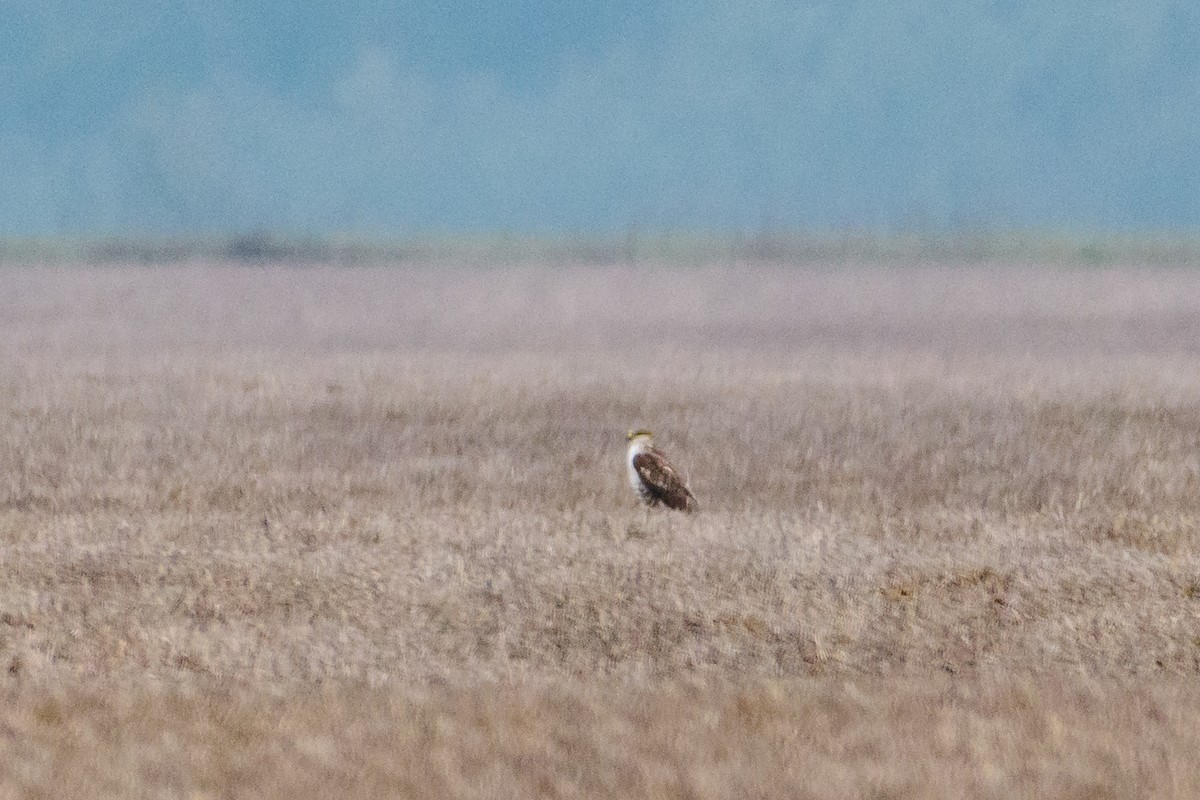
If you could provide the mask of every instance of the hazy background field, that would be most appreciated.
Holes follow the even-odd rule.
[[[417,263],[375,267],[212,264],[3,267],[0,276],[0,795],[20,797],[124,796],[733,797],[1192,797],[1200,793],[1200,686],[1200,273],[1127,264],[1083,269],[1015,263],[795,268],[783,263],[717,262],[707,266]],[[640,510],[624,481],[624,431],[646,425],[687,472],[704,511],[694,518]]]

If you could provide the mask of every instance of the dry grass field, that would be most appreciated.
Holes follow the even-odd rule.
[[[247,267],[195,264],[163,267],[0,268],[0,797],[861,798],[1200,797],[1200,280],[1200,271],[999,266],[791,269],[779,266]],[[643,425],[688,473],[703,511],[692,517],[639,509],[623,478],[624,431]]]

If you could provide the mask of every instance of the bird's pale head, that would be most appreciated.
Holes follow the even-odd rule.
[[[651,431],[644,429],[634,429],[627,432],[627,440],[630,442],[644,441],[648,442],[652,440],[653,436]]]

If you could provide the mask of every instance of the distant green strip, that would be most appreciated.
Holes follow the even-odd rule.
[[[1093,266],[1111,264],[1159,266],[1200,266],[1200,234],[1120,234],[978,233],[942,235],[831,233],[702,234],[631,230],[623,234],[607,236],[512,236],[503,234],[471,236],[432,235],[389,239],[372,239],[343,236],[297,236],[258,234],[207,237],[91,239],[40,239],[0,238],[0,263],[70,264],[75,263],[132,263],[149,264],[213,261],[240,263],[371,264],[458,262],[465,264],[549,263],[631,263],[704,264],[738,262],[825,265],[909,263],[1031,263],[1068,266]]]

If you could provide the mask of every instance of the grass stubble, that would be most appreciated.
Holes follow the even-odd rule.
[[[925,267],[801,270],[745,264],[702,268],[598,266],[298,268],[198,265],[0,270],[0,797],[831,797],[1200,797],[1200,558],[1200,274],[1182,270]],[[694,517],[642,511],[623,480],[623,431],[643,424],[687,471],[704,511]]]

